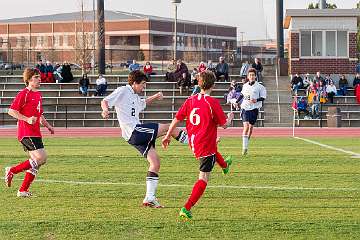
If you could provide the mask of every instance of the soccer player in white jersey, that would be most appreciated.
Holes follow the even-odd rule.
[[[156,100],[162,100],[163,96],[161,92],[159,92],[145,99],[140,98],[138,94],[142,92],[146,86],[147,77],[144,73],[138,70],[135,70],[128,75],[128,85],[120,87],[103,99],[101,103],[102,111],[102,117],[106,119],[109,117],[109,107],[115,107],[119,124],[122,132],[122,136],[129,144],[133,146],[148,160],[149,164],[146,180],[146,195],[143,201],[143,206],[155,208],[162,208],[162,207],[156,197],[156,192],[159,179],[160,159],[155,149],[155,144],[156,138],[165,135],[169,127],[169,124],[147,123],[141,125],[139,118],[139,113],[145,109],[146,105]],[[181,142],[187,144],[187,133],[177,128],[172,133],[172,137]]]
[[[245,155],[247,154],[249,141],[252,134],[253,128],[256,122],[258,116],[259,110],[262,106],[263,102],[266,98],[266,91],[265,87],[256,81],[256,70],[252,68],[248,70],[248,82],[243,85],[242,92],[242,99],[241,108],[242,110],[241,115],[243,123],[243,145],[242,154]]]

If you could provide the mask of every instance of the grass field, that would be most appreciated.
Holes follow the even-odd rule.
[[[194,221],[190,223],[182,223],[177,220],[178,212],[186,200],[198,175],[198,164],[186,146],[173,143],[168,151],[158,148],[162,161],[158,199],[167,207],[163,209],[149,209],[140,207],[145,191],[145,178],[147,163],[125,141],[115,138],[47,138],[45,142],[49,157],[47,165],[41,169],[38,179],[31,189],[36,196],[29,199],[18,199],[15,194],[24,174],[16,175],[13,188],[7,189],[4,185],[0,186],[0,239],[185,239],[360,239],[360,159],[352,158],[348,155],[290,138],[255,138],[251,141],[249,154],[245,159],[240,156],[241,138],[224,138],[218,147],[223,155],[232,154],[236,159],[229,176],[222,176],[220,169],[216,167],[204,196],[193,209]],[[25,154],[15,139],[0,138],[0,168],[25,160]],[[360,153],[360,139],[341,138],[331,139],[312,138],[313,140],[343,149]]]

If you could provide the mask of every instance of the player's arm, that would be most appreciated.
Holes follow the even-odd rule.
[[[51,126],[43,115],[41,115],[40,122],[40,124],[48,129],[51,134],[54,134],[54,128]]]
[[[108,119],[109,117],[109,106],[108,101],[104,99],[104,100],[101,101],[102,114],[101,112],[101,114],[104,119]]]
[[[231,125],[232,121],[234,118],[234,114],[235,113],[231,112],[227,114],[227,118],[225,124],[221,125],[220,127],[224,128],[225,129]]]
[[[146,98],[145,102],[146,100],[146,104],[149,104],[156,100],[161,100],[163,99],[163,95],[162,92],[159,92],[155,94],[147,98]]]
[[[163,138],[162,141],[162,146],[165,150],[167,148],[170,143],[171,139],[171,134],[174,130],[179,122],[182,122],[175,117],[172,121],[166,134]]]
[[[32,125],[33,124],[37,121],[37,117],[33,116],[31,117],[27,117],[22,114],[16,110],[10,108],[8,111],[8,114],[18,120],[21,120],[27,122],[27,123]]]

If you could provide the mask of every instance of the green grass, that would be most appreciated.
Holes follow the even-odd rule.
[[[360,239],[360,160],[338,152],[290,138],[255,138],[251,139],[249,155],[244,158],[240,157],[241,147],[241,138],[224,138],[220,144],[219,148],[223,155],[231,154],[236,157],[229,175],[223,176],[219,167],[215,168],[210,180],[209,187],[202,198],[193,209],[194,222],[188,223],[177,222],[177,215],[187,198],[198,175],[198,164],[187,147],[173,142],[168,151],[164,151],[158,146],[158,150],[162,160],[158,198],[167,207],[163,209],[148,209],[140,207],[145,191],[145,179],[147,164],[132,147],[122,140],[115,138],[99,138],[95,139],[79,138],[49,138],[44,139],[49,156],[48,163],[40,171],[38,179],[86,182],[109,182],[117,184],[84,184],[52,183],[40,181],[34,183],[31,190],[37,196],[29,199],[18,199],[15,195],[24,174],[16,175],[13,188],[7,189],[4,185],[0,186],[0,239],[165,239]],[[26,156],[15,139],[0,138],[0,168],[25,160]],[[360,153],[360,139],[341,138],[331,139],[314,138],[316,141]],[[223,185],[248,187],[246,188],[232,188],[214,187]],[[278,187],[283,189],[272,189],[268,187]],[[177,187],[171,185],[182,185]]]

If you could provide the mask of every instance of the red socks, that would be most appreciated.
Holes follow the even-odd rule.
[[[14,174],[16,174],[22,172],[31,168],[31,165],[29,160],[27,160],[21,163],[16,166],[13,167],[9,170]]]
[[[25,176],[22,184],[19,190],[21,192],[25,192],[23,191],[27,192],[31,184],[35,178],[35,175],[34,175],[28,171],[25,174]]]
[[[187,210],[190,210],[192,206],[194,206],[200,198],[204,192],[206,188],[207,184],[204,180],[200,180],[200,178],[195,184],[193,188],[192,192],[188,200],[184,206]]]
[[[219,152],[216,152],[216,161],[219,165],[221,168],[226,168],[227,166],[227,164],[222,156]]]

